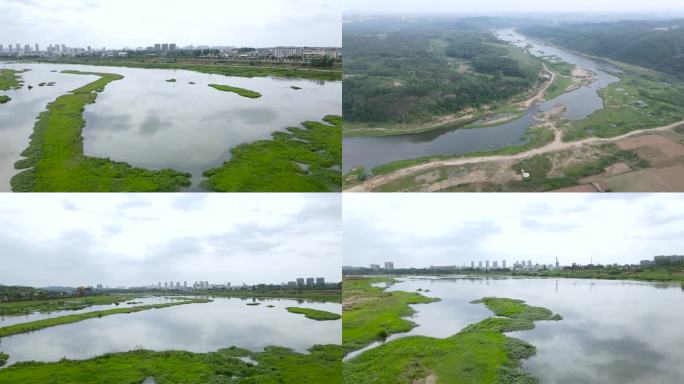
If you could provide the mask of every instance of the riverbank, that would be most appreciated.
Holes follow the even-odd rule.
[[[57,317],[16,324],[0,328],[0,338],[17,334],[26,333],[50,327],[77,322],[84,320],[112,315],[133,313],[153,309],[165,308],[178,305],[198,303],[207,303],[212,301],[207,299],[194,299],[162,304],[145,305],[126,308],[118,308],[107,310],[95,311],[71,315]]]
[[[406,318],[415,313],[409,305],[429,303],[437,300],[426,297],[414,292],[385,292],[384,288],[380,288],[372,285],[377,283],[391,284],[393,279],[381,277],[372,278],[346,277],[343,282],[343,323],[342,334],[343,346],[346,353],[363,348],[375,341],[383,340],[392,334],[409,331],[417,325]]]
[[[243,77],[269,77],[296,78],[327,81],[342,81],[342,67],[330,69],[318,69],[299,65],[283,64],[271,64],[267,65],[244,63],[223,63],[217,60],[206,62],[181,61],[173,62],[162,62],[158,59],[146,59],[136,60],[125,58],[64,58],[45,60],[28,59],[19,61],[20,62],[54,63],[61,64],[76,64],[102,66],[156,69],[165,69],[186,70],[204,73]]]
[[[305,300],[323,302],[335,302],[340,303],[342,300],[342,291],[338,289],[312,290],[271,290],[260,290],[251,290],[201,291],[203,290],[189,292],[193,295],[198,295],[216,297],[236,298],[277,299],[282,299]],[[156,292],[145,291],[149,294],[161,296],[179,295],[183,296],[185,293],[172,293],[164,291]]]
[[[309,308],[295,307],[288,307],[284,308],[290,313],[301,314],[305,316],[306,318],[319,321],[337,320],[341,318],[342,316],[338,314],[326,311],[313,309]]]
[[[229,383],[261,383],[316,384],[324,383],[337,384],[341,382],[341,368],[342,350],[339,345],[317,345],[309,349],[309,354],[301,354],[282,347],[268,347],[262,352],[254,352],[244,349],[233,347],[207,353],[196,353],[181,351],[169,351],[159,352],[144,350],[108,354],[88,360],[63,360],[53,363],[28,362],[15,364],[0,370],[0,381],[6,384],[22,384],[30,382],[70,384],[83,384],[122,383],[139,384],[148,378],[152,378],[159,384],[181,383],[186,384]],[[240,358],[249,358],[257,364],[246,361]]]
[[[399,383],[424,384],[442,382],[477,383],[530,383],[537,382],[536,378],[523,371],[521,361],[534,355],[536,351],[534,346],[521,340],[504,335],[505,332],[534,329],[534,321],[550,320],[555,321],[562,319],[560,315],[554,315],[549,309],[529,306],[524,301],[505,298],[486,297],[472,302],[472,304],[483,304],[496,315],[468,326],[456,334],[443,339],[423,336],[409,336],[396,339],[368,350],[345,362],[343,368],[343,382],[351,384],[368,383]],[[377,279],[354,279],[359,284],[364,281],[369,284]],[[409,292],[387,292],[390,296]],[[358,300],[364,298],[369,296],[359,295]],[[365,323],[355,324],[362,327]],[[345,310],[345,323],[347,314]]]
[[[6,69],[0,69],[0,91],[5,91],[15,89],[20,89],[23,85],[23,81],[20,75],[21,73],[26,72],[26,70],[18,71],[20,70]]]
[[[322,122],[304,122],[301,127],[293,127],[273,133],[271,140],[262,140],[237,146],[231,149],[231,159],[219,167],[204,172],[205,179],[201,185],[209,191],[224,192],[332,192],[341,190],[342,175],[340,170],[342,165],[342,117],[329,115],[324,117]]]
[[[116,294],[114,295],[99,295],[79,297],[70,297],[24,301],[6,302],[0,303],[0,315],[4,316],[21,315],[25,315],[31,313],[44,313],[57,311],[80,310],[95,305],[109,305],[123,302],[144,296],[143,295],[127,294]]]
[[[177,191],[182,187],[190,185],[189,174],[167,169],[155,171],[133,167],[128,164],[84,155],[82,132],[85,123],[83,112],[86,105],[94,103],[98,93],[103,91],[108,83],[124,78],[116,74],[73,71],[63,71],[62,73],[100,76],[99,79],[58,98],[47,105],[47,110],[40,114],[35,124],[28,148],[20,154],[26,158],[15,163],[15,168],[22,171],[11,179],[12,191],[19,192],[135,192]]]

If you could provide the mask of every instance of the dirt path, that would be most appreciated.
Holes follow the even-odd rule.
[[[594,137],[572,142],[563,142],[561,139],[561,131],[556,127],[552,125],[546,125],[553,130],[555,135],[554,141],[544,146],[513,155],[505,155],[487,156],[464,158],[458,158],[446,160],[438,160],[412,166],[366,180],[364,183],[344,190],[346,192],[368,192],[392,181],[419,172],[445,166],[456,166],[487,162],[492,162],[510,160],[522,160],[542,154],[576,148],[585,145],[608,143],[616,141],[644,133],[654,132],[672,129],[680,125],[684,124],[684,120],[672,124],[664,126],[633,131],[623,135],[610,138],[598,138]]]
[[[544,86],[533,96],[527,100],[524,101],[518,104],[525,108],[529,108],[537,102],[543,99],[548,88],[552,85],[556,78],[556,74],[548,69],[545,63],[542,63],[544,71],[552,77],[548,80]]]

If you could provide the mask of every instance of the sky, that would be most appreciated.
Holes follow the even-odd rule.
[[[659,255],[684,254],[684,194],[611,194],[605,195],[583,194],[344,194],[343,205],[343,266],[365,266],[393,261],[396,268],[456,265],[470,265],[470,261],[507,260],[508,266],[517,260],[532,260],[533,264],[553,264],[557,256],[561,265],[596,263],[635,263]]]
[[[160,281],[207,281],[214,283],[250,284],[264,282],[285,282],[301,277],[325,277],[327,281],[341,281],[341,201],[337,194],[254,194],[0,194],[0,278],[0,285],[55,286],[104,285],[109,287],[155,284]]]
[[[128,47],[132,48],[152,46],[156,43],[175,43],[180,47],[191,45],[251,46],[256,47],[285,45],[308,46],[341,46],[341,13],[339,0],[260,0],[238,1],[210,0],[1,0],[0,5],[0,43],[40,44],[43,48],[50,44],[65,44],[69,46],[84,47],[88,45],[95,47],[119,48]]]
[[[344,13],[384,13],[388,14],[407,13],[426,13],[435,14],[448,13],[471,14],[488,14],[540,12],[557,12],[561,13],[570,12],[608,13],[613,12],[627,13],[638,12],[659,12],[665,10],[675,10],[684,13],[684,1],[680,0],[584,0],[562,1],[536,0],[483,0],[477,1],[449,0],[344,0]]]

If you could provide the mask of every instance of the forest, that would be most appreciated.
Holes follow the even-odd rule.
[[[520,51],[497,40],[485,26],[492,26],[491,22],[471,20],[466,23],[427,20],[419,21],[409,19],[405,21],[372,20],[348,23],[343,27],[343,52],[344,58],[343,109],[346,122],[357,123],[417,123],[431,121],[434,117],[456,113],[468,107],[476,108],[486,104],[502,101],[526,91],[537,84],[541,64]]]
[[[529,36],[543,39],[569,49],[589,54],[608,58],[657,70],[684,79],[684,19],[665,21],[661,20],[637,21],[633,20],[614,22],[592,23],[569,23],[556,26],[528,26],[520,28],[520,32]]]

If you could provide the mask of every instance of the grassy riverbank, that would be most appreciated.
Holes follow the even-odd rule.
[[[0,95],[0,104],[4,104],[12,100],[11,99],[9,96],[4,95]]]
[[[403,318],[411,315],[413,311],[408,304],[430,303],[436,300],[413,292],[385,292],[383,288],[375,287],[371,284],[380,283],[391,283],[392,279],[382,278],[360,278],[350,277],[343,280],[343,324],[342,335],[343,345],[346,352],[360,349],[377,340],[382,340],[394,333],[406,332],[412,329],[416,324]]]
[[[314,320],[322,321],[331,320],[339,320],[342,316],[338,314],[325,311],[308,308],[296,307],[288,307],[285,309],[289,312],[297,314],[303,314],[307,318]]]
[[[156,171],[132,167],[128,164],[84,155],[82,132],[84,126],[83,111],[86,105],[94,103],[98,92],[102,92],[106,85],[123,77],[115,74],[72,71],[65,71],[61,73],[97,75],[99,79],[58,98],[47,105],[47,110],[41,113],[34,127],[29,146],[21,155],[27,158],[15,163],[15,168],[23,171],[13,177],[11,183],[14,192],[134,192],[177,191],[183,186],[190,185],[189,174],[167,169]]]
[[[322,122],[303,122],[303,128],[297,127],[287,128],[286,132],[279,131],[272,134],[273,140],[262,140],[237,146],[231,150],[231,159],[219,167],[203,172],[207,179],[201,183],[207,190],[223,192],[316,192],[337,191],[341,190],[341,178],[342,148],[341,130],[342,118],[338,116],[326,116]]]
[[[45,60],[27,59],[28,62],[41,62],[65,64],[76,64],[102,66],[157,69],[167,69],[186,70],[204,73],[243,77],[269,77],[298,78],[315,80],[342,81],[342,71],[340,67],[327,70],[298,65],[270,63],[266,64],[211,62],[196,62],[180,60],[176,62],[157,59],[141,59],[137,60],[125,58],[69,58],[65,57],[57,59]]]
[[[383,384],[471,383],[476,384],[499,383],[537,383],[537,379],[524,372],[521,367],[521,360],[535,355],[535,347],[521,340],[505,336],[503,332],[530,329],[534,328],[534,321],[547,320],[560,320],[561,317],[544,308],[529,306],[522,301],[504,298],[484,298],[473,302],[473,304],[485,304],[496,316],[490,317],[478,323],[472,324],[453,336],[443,339],[421,336],[411,336],[397,339],[364,352],[345,363],[343,370],[343,382],[350,384],[374,383]]]
[[[191,291],[192,295],[204,295],[216,297],[270,299],[282,299],[305,300],[323,302],[336,302],[338,303],[342,301],[342,293],[340,289],[302,290],[290,289],[274,290],[258,290],[229,290]],[[152,294],[156,294],[162,296],[169,296],[169,292],[156,292]]]
[[[10,356],[4,353],[0,352],[0,367],[4,366],[9,357]]]
[[[53,363],[41,363],[33,362],[19,363],[4,369],[0,370],[0,382],[6,384],[43,383],[76,384],[139,384],[149,377],[153,377],[157,384],[197,384],[216,383],[273,384],[318,384],[322,383],[337,384],[341,382],[341,367],[342,351],[339,345],[318,345],[311,348],[308,354],[301,354],[285,348],[277,347],[268,347],[262,352],[253,353],[247,350],[233,347],[209,353],[195,353],[180,351],[157,352],[144,350],[110,354],[87,360],[63,360]],[[241,361],[238,357],[249,357],[257,361],[258,365]]]
[[[232,92],[244,97],[249,98],[259,98],[262,96],[260,93],[253,91],[241,88],[225,85],[213,84],[209,84],[209,86],[220,91],[228,92]]]
[[[17,334],[31,332],[42,329],[55,326],[77,322],[93,318],[99,318],[111,315],[133,313],[153,309],[164,308],[179,305],[198,303],[206,303],[212,301],[207,299],[193,299],[188,300],[162,304],[147,305],[125,308],[120,308],[82,313],[51,318],[24,323],[16,324],[0,328],[0,338]]]
[[[679,282],[684,284],[684,267],[663,267],[661,268],[629,268],[625,269],[609,268],[601,268],[583,269],[567,270],[523,272],[515,272],[510,275],[514,276],[524,276],[554,278],[569,278],[592,279],[621,280],[629,280],[655,282]]]
[[[95,305],[109,305],[123,302],[137,298],[143,295],[115,294],[117,295],[102,295],[78,297],[58,298],[52,299],[6,302],[0,303],[0,315],[6,316],[9,315],[23,315],[36,312],[43,313],[58,311],[73,310],[80,310]]]

